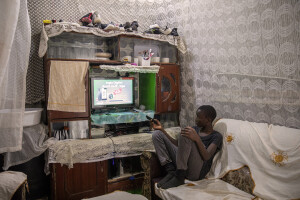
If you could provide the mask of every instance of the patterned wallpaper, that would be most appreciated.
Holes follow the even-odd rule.
[[[84,0],[28,0],[28,6],[32,28],[32,45],[27,80],[27,102],[31,103],[39,101],[44,98],[42,59],[38,58],[37,53],[41,28],[43,19],[62,19],[66,21],[76,22],[82,16],[91,11],[99,10],[103,23],[115,22],[120,23],[137,19],[140,25],[139,32],[147,29],[149,25],[156,23],[163,27],[167,24],[171,27],[178,27],[178,31],[185,41],[188,48],[188,53],[181,56],[181,94],[182,110],[179,118],[182,126],[194,124],[195,111],[201,104],[211,104],[217,109],[218,117],[232,118],[260,122],[264,122],[300,128],[300,6],[300,1],[294,0],[146,0]]]
[[[232,118],[258,122],[264,122],[300,128],[300,9],[300,1],[294,0],[212,0],[200,1],[192,0],[190,4],[189,15],[184,28],[184,34],[190,54],[186,59],[185,64],[190,66],[193,78],[183,82],[185,88],[191,86],[195,94],[195,105],[211,104],[217,109],[218,117]]]

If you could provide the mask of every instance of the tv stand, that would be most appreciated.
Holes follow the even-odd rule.
[[[105,135],[118,136],[122,135],[135,134],[139,132],[139,122],[135,122],[131,123],[127,123],[115,124],[110,124],[108,125],[109,129],[106,133],[105,131]]]
[[[121,107],[123,108],[113,107],[108,107],[110,108],[96,109],[92,109],[91,112],[93,114],[108,114],[113,113],[128,112],[139,112],[139,110],[134,108],[135,107],[123,107],[125,108]]]
[[[147,115],[153,118],[155,113],[154,111],[150,110],[139,112],[135,110],[130,110],[132,111],[114,112],[97,113],[91,114],[91,119],[93,123],[94,124],[99,125],[110,124],[114,124],[131,123],[138,122],[147,121],[146,115]]]

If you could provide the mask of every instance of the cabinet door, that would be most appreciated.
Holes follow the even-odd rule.
[[[158,113],[171,112],[175,112],[180,110],[180,78],[180,73],[179,66],[174,64],[162,64],[161,63],[159,72],[156,79],[157,80],[156,99],[156,112]]]
[[[88,118],[89,116],[89,98],[88,91],[89,93],[88,72],[85,79],[85,85],[86,89],[85,92],[86,112],[66,112],[50,110],[47,110],[48,120],[58,119],[83,118]],[[46,101],[46,106],[48,102],[49,86],[49,82],[50,66],[51,62],[49,61],[46,62],[45,71],[45,83]]]
[[[107,161],[101,161],[103,162],[86,163],[82,163],[74,164],[73,168],[70,169],[66,166],[60,166],[60,164],[53,164],[52,173],[52,199],[70,199],[75,200],[84,198],[88,198],[102,195],[106,193],[107,189]]]

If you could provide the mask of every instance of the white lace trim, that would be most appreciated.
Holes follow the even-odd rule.
[[[154,151],[154,148],[152,142],[151,134],[141,133],[142,134],[137,134],[108,138],[93,139],[83,140],[64,140],[58,141],[49,147],[49,163],[58,163],[65,164],[72,169],[74,163],[82,163],[93,162],[110,159],[115,157],[128,156],[140,154],[144,151]]]
[[[113,31],[107,32],[101,29],[92,27],[88,27],[80,26],[79,24],[75,23],[56,23],[44,26],[43,26],[41,34],[39,49],[39,57],[43,57],[45,54],[48,48],[47,43],[49,37],[53,37],[59,35],[63,32],[71,32],[71,31],[79,33],[91,33],[98,36],[105,37],[112,37],[120,35],[125,35],[138,36],[144,38],[151,39],[164,42],[168,42],[168,43],[177,47],[180,52],[184,54],[187,50],[185,45],[181,38],[179,36],[175,36],[159,34],[151,34],[136,32],[131,32]]]
[[[148,73],[158,73],[160,66],[156,65],[146,66],[138,66],[127,64],[125,65],[99,65],[100,69],[108,70],[112,70],[120,72],[131,72]]]

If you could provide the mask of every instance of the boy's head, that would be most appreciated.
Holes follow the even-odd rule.
[[[214,119],[215,119],[217,114],[216,115],[216,111],[213,106],[207,105],[203,105],[198,108],[196,114],[198,119],[200,114],[201,116],[202,114],[202,118],[204,117],[208,122],[212,123]]]

